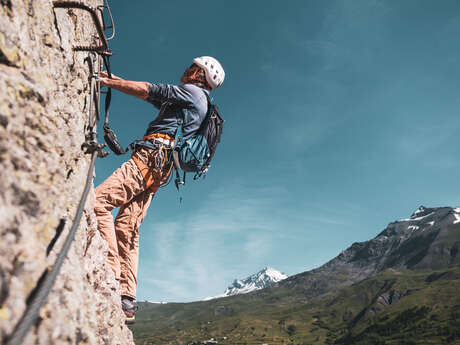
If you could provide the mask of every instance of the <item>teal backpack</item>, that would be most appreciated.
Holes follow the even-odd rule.
[[[184,124],[184,114],[182,108],[176,112],[178,127],[175,136],[175,144],[173,154],[174,167],[176,171],[176,176],[175,183],[177,188],[181,185],[185,184],[185,178],[186,172],[195,172],[194,180],[206,174],[210,166],[210,162],[220,141],[223,128],[224,121],[221,116],[218,106],[211,103],[209,96],[206,93],[208,104],[208,111],[196,135],[186,140],[183,139],[183,135],[182,128]],[[184,172],[182,179],[179,173],[179,169]]]

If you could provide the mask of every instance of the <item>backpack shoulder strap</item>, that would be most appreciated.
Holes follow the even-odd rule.
[[[182,145],[183,137],[183,127],[185,119],[185,116],[182,108],[178,108],[175,113],[176,113],[176,118],[178,126],[176,130],[175,139],[175,148],[179,149]]]
[[[205,93],[207,99],[208,105],[208,107],[207,111],[206,116],[210,114],[211,112],[212,114],[212,108],[214,105],[212,104],[211,97],[208,92],[207,92],[203,90],[204,94]]]

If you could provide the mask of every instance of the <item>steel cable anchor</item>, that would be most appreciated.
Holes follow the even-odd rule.
[[[100,159],[105,157],[110,153],[102,150],[106,147],[106,144],[100,143],[99,144],[95,138],[95,137],[94,133],[88,133],[85,137],[85,142],[81,145],[81,149],[84,150],[85,155],[86,154],[92,154],[97,151],[97,155]]]

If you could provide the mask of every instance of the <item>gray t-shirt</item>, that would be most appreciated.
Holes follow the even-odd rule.
[[[206,115],[208,108],[208,102],[205,92],[209,95],[209,91],[192,84],[184,84],[179,86],[167,84],[151,84],[147,100],[157,108],[161,110],[158,115],[149,125],[145,135],[156,133],[163,133],[174,137],[177,129],[177,111],[182,108],[184,115],[183,135],[184,140],[193,136],[199,128]]]

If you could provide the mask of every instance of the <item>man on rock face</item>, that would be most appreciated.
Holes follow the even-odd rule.
[[[135,321],[135,302],[136,295],[139,239],[139,227],[145,216],[150,203],[157,189],[167,181],[172,169],[171,151],[174,146],[174,139],[177,128],[177,109],[182,109],[184,114],[183,135],[184,140],[193,136],[198,130],[207,113],[209,92],[217,88],[223,83],[225,76],[223,68],[215,58],[204,56],[193,59],[193,65],[186,69],[180,80],[183,85],[156,84],[125,80],[113,75],[110,79],[105,72],[101,73],[100,84],[148,101],[160,110],[158,116],[149,124],[143,140],[150,142],[148,146],[138,146],[130,160],[126,162],[101,184],[96,189],[95,211],[98,223],[98,230],[109,245],[108,262],[111,266],[116,278],[120,282],[122,306],[128,324]],[[114,222],[110,211],[120,206],[119,211]]]

